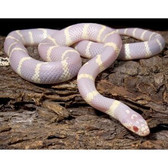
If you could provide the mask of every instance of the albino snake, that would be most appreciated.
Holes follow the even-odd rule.
[[[145,136],[149,134],[149,129],[146,121],[142,117],[142,116],[124,104],[119,101],[102,96],[95,88],[95,79],[97,75],[107,68],[118,58],[124,60],[147,58],[157,54],[157,53],[161,52],[165,45],[165,41],[160,34],[138,28],[118,29],[113,29],[103,25],[90,23],[84,23],[82,24],[76,24],[61,30],[43,29],[35,29],[19,30],[11,32],[6,38],[4,45],[5,51],[9,58],[12,69],[23,78],[33,83],[46,84],[54,84],[66,81],[73,78],[78,74],[77,79],[78,88],[81,95],[88,104],[99,110],[108,114],[122,123],[128,129],[141,136]],[[27,50],[23,45],[38,45],[38,48],[40,55],[45,62],[36,60],[29,56]],[[141,42],[122,45],[122,41],[119,34],[128,35],[146,42]],[[82,66],[82,63],[80,55],[86,58],[92,58]],[[73,45],[76,48],[69,47]]]

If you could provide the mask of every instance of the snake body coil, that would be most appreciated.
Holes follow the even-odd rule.
[[[107,68],[118,58],[124,60],[147,58],[161,52],[165,45],[165,41],[161,35],[157,33],[137,28],[121,29],[116,30],[99,24],[86,23],[84,24],[79,24],[73,25],[59,31],[50,29],[37,29],[19,30],[11,32],[6,38],[4,45],[5,52],[9,55],[10,63],[13,70],[23,78],[33,83],[48,84],[53,84],[66,81],[72,78],[78,74],[77,79],[78,88],[81,95],[88,104],[99,110],[108,114],[122,123],[128,129],[141,136],[145,136],[149,134],[149,129],[146,122],[142,117],[142,116],[124,104],[119,101],[102,96],[95,88],[95,79],[97,75]],[[40,55],[45,62],[36,60],[29,56],[27,50],[23,45],[38,45],[38,48]],[[128,35],[146,42],[141,42],[122,45],[122,41],[119,34]],[[80,55],[86,58],[92,58],[82,66]],[[74,44],[75,49],[71,48]]]

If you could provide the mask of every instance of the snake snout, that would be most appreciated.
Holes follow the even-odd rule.
[[[149,134],[150,132],[148,125],[146,121],[140,114],[133,110],[128,107],[125,106],[125,109],[124,107],[122,113],[117,113],[118,115],[116,116],[123,125],[128,129],[136,134],[140,136],[145,136]]]
[[[122,124],[131,131],[140,136],[147,136],[150,132],[149,128],[146,121],[143,119],[139,119],[141,120],[136,120],[135,122],[129,123],[131,122],[127,123]]]

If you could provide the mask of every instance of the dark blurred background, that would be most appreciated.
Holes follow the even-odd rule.
[[[86,22],[98,23],[102,24],[115,28],[135,27],[146,28],[144,29],[160,30],[165,31],[163,30],[168,30],[168,19],[92,19],[88,18],[90,19],[0,19],[0,35],[6,36],[10,31],[20,29],[39,28],[44,28],[61,29],[70,25],[77,23],[88,23]]]

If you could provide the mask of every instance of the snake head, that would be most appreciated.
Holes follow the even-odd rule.
[[[142,119],[137,119],[133,121],[135,122],[131,122],[123,123],[123,125],[131,131],[140,136],[147,136],[150,132],[149,128],[146,121],[145,120],[141,118]]]
[[[127,107],[123,109],[122,108],[122,112],[118,113],[117,117],[120,122],[128,129],[136,134],[140,136],[147,136],[150,132],[149,128],[146,121],[145,120],[140,114],[131,109]]]

